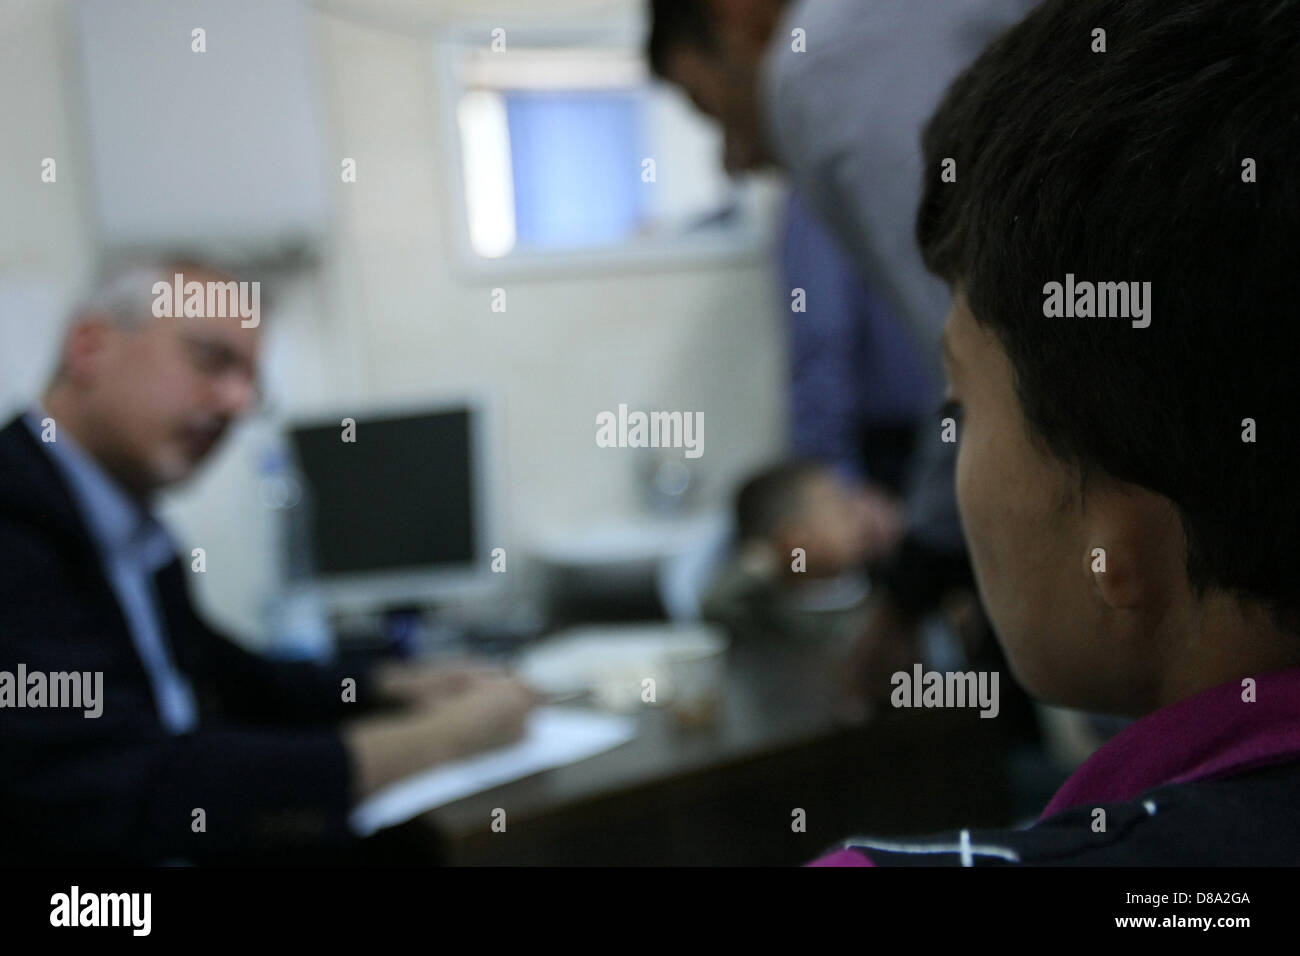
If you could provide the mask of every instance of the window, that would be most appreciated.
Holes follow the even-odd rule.
[[[720,134],[677,93],[652,80],[637,41],[614,29],[584,33],[509,31],[504,52],[492,52],[489,28],[450,35],[436,48],[447,87],[456,184],[463,256],[470,267],[491,271],[529,264],[585,266],[600,260],[649,260],[752,253],[759,248],[757,201],[752,188],[733,183],[722,170]]]

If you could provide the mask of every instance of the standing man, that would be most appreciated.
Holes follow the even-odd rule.
[[[938,337],[948,306],[947,290],[925,270],[913,236],[922,179],[920,131],[949,83],[993,38],[1029,11],[1037,0],[970,0],[943,4],[901,0],[652,0],[653,27],[648,46],[653,70],[685,90],[700,109],[723,125],[727,168],[738,171],[776,164],[788,174],[793,186],[834,233],[868,287],[908,329],[930,368],[938,368]],[[972,584],[952,488],[956,443],[944,442],[939,421],[926,421],[917,435],[917,460],[907,499],[906,532],[876,576],[879,598],[853,670],[867,694],[888,692],[887,676],[902,663],[915,660],[916,622],[953,588]]]
[[[888,500],[890,510],[897,512],[896,501],[903,493],[918,425],[934,411],[941,393],[909,335],[885,301],[871,294],[837,241],[799,194],[791,191],[777,236],[784,308],[789,309],[791,450],[795,458],[819,459],[835,468],[843,477]]]

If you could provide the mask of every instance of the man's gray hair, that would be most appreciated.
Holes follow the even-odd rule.
[[[72,312],[73,319],[92,312],[107,315],[119,326],[138,329],[153,318],[154,284],[165,281],[170,287],[175,275],[197,272],[234,278],[238,271],[219,259],[205,255],[180,251],[178,252],[117,258],[102,264],[86,291],[78,301]]]
[[[91,314],[106,316],[121,329],[141,329],[153,321],[154,285],[159,282],[172,283],[175,274],[197,271],[230,276],[232,271],[219,262],[208,257],[181,252],[173,255],[145,255],[115,259],[102,264],[84,292],[77,300],[68,316],[63,334],[65,344],[67,335],[78,322]],[[64,373],[62,344],[52,380],[58,380]]]
[[[154,285],[161,280],[170,283],[181,263],[158,258],[134,260],[120,263],[100,271],[73,310],[74,317],[92,313],[107,315],[117,324],[124,327],[141,327],[153,318]]]

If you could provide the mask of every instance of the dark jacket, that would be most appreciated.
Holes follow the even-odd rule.
[[[127,623],[70,492],[41,445],[19,419],[0,430],[0,671],[103,672],[103,715],[87,719],[81,710],[0,707],[0,861],[137,863],[271,860],[298,852],[346,851],[355,841],[347,828],[351,768],[334,721],[358,714],[372,695],[365,675],[303,663],[271,662],[248,653],[204,624],[190,603],[183,564],[174,560],[156,578],[159,603],[174,660],[194,685],[201,716],[197,731],[176,737],[163,730],[146,672],[136,652]],[[359,703],[343,703],[342,680],[357,678]]]
[[[1222,683],[1145,715],[1117,733],[1076,770],[1055,795],[1034,825],[1017,830],[961,831],[911,841],[854,837],[813,866],[961,865],[1168,866],[1300,866],[1300,831],[1295,810],[1300,792],[1300,668],[1291,668]]]

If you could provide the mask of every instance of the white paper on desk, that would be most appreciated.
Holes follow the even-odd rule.
[[[401,780],[378,792],[355,809],[350,819],[353,830],[360,836],[368,836],[378,830],[403,823],[421,813],[469,795],[552,768],[573,763],[614,748],[636,737],[634,719],[574,708],[542,707],[530,713],[524,738],[515,744],[432,768]]]

